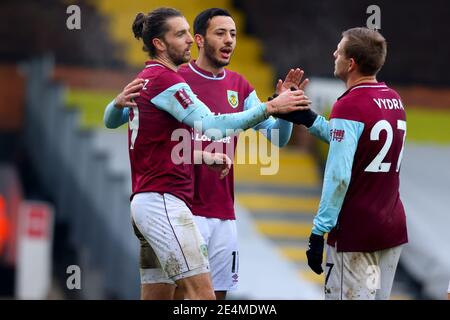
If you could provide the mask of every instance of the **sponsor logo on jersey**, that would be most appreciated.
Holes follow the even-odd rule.
[[[192,140],[199,141],[211,142],[212,141],[216,143],[231,143],[231,136],[229,136],[216,140],[213,141],[211,137],[210,139],[207,135],[203,134],[203,135],[196,132],[197,133],[192,133]]]
[[[232,108],[236,108],[237,107],[239,103],[238,92],[231,90],[227,90],[227,95],[228,101]]]
[[[177,100],[182,106],[185,110],[189,105],[193,104],[192,100],[186,92],[184,88],[183,89],[179,89],[174,95],[174,96]]]
[[[331,130],[330,131],[330,140],[340,142],[343,140],[344,140],[345,132],[345,130],[337,129],[333,129]]]

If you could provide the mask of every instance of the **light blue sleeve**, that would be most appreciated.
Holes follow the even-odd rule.
[[[350,182],[354,157],[357,148],[358,142],[364,128],[364,124],[360,122],[342,119],[333,119],[329,122],[330,128],[330,146],[325,170],[322,194],[318,211],[314,219],[312,232],[318,235],[322,235],[329,232],[335,226]]]
[[[318,115],[315,120],[313,124],[308,130],[310,133],[323,141],[328,144],[329,142],[330,136],[329,121],[324,118],[323,116],[319,115]]]
[[[121,109],[114,107],[114,100],[109,103],[105,109],[104,114],[104,124],[106,128],[113,129],[117,128],[124,124],[128,122],[129,115],[129,111],[128,107]]]
[[[229,114],[214,115],[206,105],[200,100],[197,97],[186,83],[179,83],[170,87],[152,99],[151,102],[159,108],[169,113],[179,121],[188,125],[203,133],[210,138],[216,140],[234,134],[236,130],[245,130],[254,126],[260,122],[266,119],[266,106],[262,103],[256,107],[242,112]]]
[[[281,147],[285,146],[288,143],[291,136],[293,127],[293,123],[282,119],[274,119],[273,117],[269,117],[269,118],[253,127],[253,129],[257,131],[260,130],[263,135],[276,146]],[[254,107],[258,107],[261,103],[256,93],[256,91],[252,91],[248,97],[244,101],[244,110],[248,110]]]

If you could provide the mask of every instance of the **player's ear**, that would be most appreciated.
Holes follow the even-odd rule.
[[[196,43],[198,48],[203,48],[204,46],[204,38],[203,36],[199,34],[195,34],[194,37],[195,43]]]
[[[350,58],[349,61],[348,72],[352,72],[352,71],[356,70],[357,66],[357,65],[354,59],[352,58]]]
[[[152,43],[158,51],[164,51],[166,50],[166,46],[165,42],[158,38],[153,38],[152,41]]]

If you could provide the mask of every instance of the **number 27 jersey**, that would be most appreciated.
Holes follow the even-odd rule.
[[[406,218],[399,192],[399,175],[406,132],[406,114],[399,95],[383,83],[365,83],[351,88],[339,98],[333,107],[330,118],[351,120],[363,123],[364,128],[359,140],[353,162],[351,179],[338,219],[336,227],[329,233],[328,240],[329,245],[337,245],[337,251],[370,252],[390,248],[407,242]],[[344,132],[330,132],[330,140],[343,138]]]

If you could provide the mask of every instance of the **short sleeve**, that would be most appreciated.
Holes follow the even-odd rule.
[[[191,113],[196,109],[201,106],[205,113],[210,113],[208,107],[203,104],[196,96],[192,91],[190,87],[184,82],[179,82],[167,88],[156,96],[151,99],[151,104],[152,103],[158,108],[167,112],[181,122]]]

